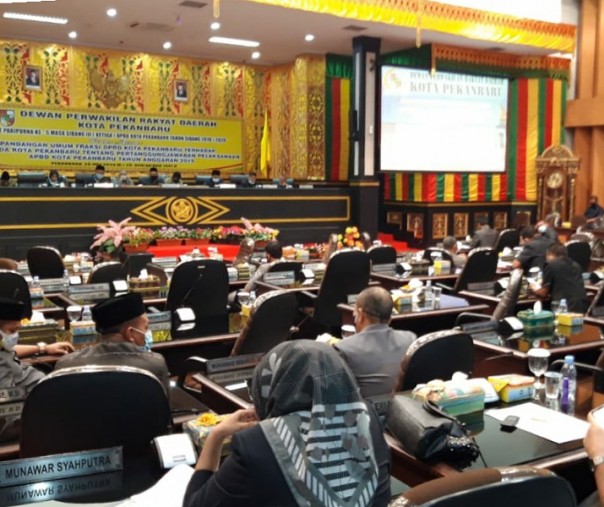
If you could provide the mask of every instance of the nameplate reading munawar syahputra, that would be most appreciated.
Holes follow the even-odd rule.
[[[119,446],[105,449],[53,455],[34,458],[30,458],[0,462],[0,487],[44,481],[48,481],[63,478],[123,470],[122,450]]]

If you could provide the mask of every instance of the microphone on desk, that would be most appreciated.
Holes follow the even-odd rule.
[[[186,304],[194,292],[203,276],[203,271],[206,266],[197,266],[197,271],[196,276],[191,286],[184,296],[181,302],[181,307],[174,311],[174,320],[173,327],[178,331],[185,331],[193,329],[195,325],[196,318],[194,310]]]

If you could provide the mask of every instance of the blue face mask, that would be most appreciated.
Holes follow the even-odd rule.
[[[18,342],[19,336],[18,332],[11,333],[7,333],[1,330],[0,331],[0,336],[2,339],[2,347],[8,351],[12,351]]]
[[[136,328],[131,328],[138,332],[144,335],[144,345],[140,346],[140,350],[148,352],[151,351],[151,347],[153,343],[153,338],[152,331],[148,330],[144,332]]]
[[[99,181],[103,179],[104,175],[100,173],[95,173],[94,176],[95,180]]]

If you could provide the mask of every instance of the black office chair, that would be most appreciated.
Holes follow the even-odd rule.
[[[139,368],[107,366],[88,366],[67,368],[52,372],[33,388],[23,407],[20,447],[20,456],[23,458],[117,446],[123,446],[125,455],[141,454],[148,451],[152,439],[158,435],[167,434],[171,427],[171,416],[169,404],[163,386],[153,374]]]
[[[228,333],[228,307],[229,281],[227,269],[224,263],[216,260],[203,259],[184,262],[176,267],[173,274],[167,298],[166,309],[173,312],[180,307],[189,307],[193,309],[196,319],[196,325],[202,336]]]
[[[426,482],[412,488],[396,499],[390,502],[389,507],[510,507],[533,507],[537,506],[560,507],[573,507],[577,506],[574,491],[569,482],[548,470],[519,465],[512,467],[490,468],[466,471],[462,474],[455,474]]]
[[[442,379],[450,379],[455,372],[459,371],[467,373],[471,373],[474,367],[474,348],[472,338],[466,333],[455,330],[448,330],[430,333],[420,337],[413,342],[403,357],[397,391],[404,391],[412,389],[418,384],[425,383],[437,378]]]
[[[499,295],[499,301],[495,309],[491,315],[469,312],[463,312],[456,317],[455,327],[461,326],[463,330],[463,324],[479,322],[494,321],[498,321],[507,317],[515,315],[515,309],[521,290],[523,279],[523,270],[519,268],[514,270],[510,273],[508,285],[503,293]]]
[[[509,228],[501,231],[498,237],[494,247],[497,253],[503,251],[505,247],[512,249],[519,245],[520,236],[517,229]]]
[[[445,292],[452,293],[457,293],[464,290],[468,290],[476,292],[489,292],[493,291],[498,259],[498,254],[493,248],[485,247],[481,247],[471,250],[468,256],[467,261],[458,277],[454,286],[450,287],[443,284],[438,284]]]
[[[240,186],[248,180],[248,175],[244,174],[231,174],[229,177],[229,181],[227,182],[235,184],[238,186]]]
[[[56,248],[48,246],[37,246],[29,249],[27,253],[27,263],[31,276],[37,276],[41,279],[58,278],[62,278],[64,273],[65,267],[60,253]]]
[[[383,264],[396,264],[397,254],[395,248],[390,245],[376,245],[371,247],[366,251],[370,259],[372,266]]]
[[[278,344],[288,339],[298,314],[298,306],[297,299],[294,293],[283,290],[275,290],[261,295],[255,302],[251,315],[246,325],[235,342],[230,355],[244,355],[262,352],[266,353]]]
[[[328,327],[339,336],[339,329],[341,325],[341,313],[337,306],[348,301],[348,296],[359,294],[369,284],[370,268],[369,256],[365,252],[354,250],[340,250],[331,255],[319,291],[317,295],[306,292],[303,293],[313,301],[312,320],[321,326]]]
[[[301,278],[301,272],[303,267],[303,263],[298,261],[279,260],[272,263],[270,267],[268,268],[267,273],[274,273],[293,272],[295,281],[299,281]]]
[[[122,262],[122,274],[123,278],[132,277],[139,277],[141,270],[146,269],[148,264],[153,260],[153,255],[149,253],[128,253],[123,252],[119,255]]]
[[[125,279],[123,271],[123,267],[120,262],[110,261],[98,264],[94,266],[90,273],[87,283],[92,284],[109,283],[113,293],[113,287],[112,282]]]
[[[38,187],[46,182],[47,178],[46,173],[42,172],[33,171],[33,172],[24,171],[17,174],[17,185],[20,187]]]
[[[586,313],[586,315],[591,317],[600,318],[604,317],[604,284],[601,284],[595,296],[594,296]]]
[[[574,240],[570,240],[565,245],[568,252],[568,256],[573,260],[578,263],[581,268],[582,272],[588,272],[591,261],[591,247],[589,243],[584,241]]]
[[[90,173],[76,173],[75,178],[75,186],[78,187],[84,187],[90,185],[91,185],[95,182],[94,175]]]
[[[24,277],[19,273],[9,270],[0,270],[0,297],[13,299],[22,302],[27,309],[25,317],[30,318],[32,313],[32,304],[28,284]]]
[[[454,265],[453,258],[449,252],[442,248],[436,247],[429,247],[424,250],[422,259],[430,261],[430,265],[434,265],[434,257],[438,257],[438,255],[432,256],[432,254],[439,254],[441,259],[450,262],[453,269]]]

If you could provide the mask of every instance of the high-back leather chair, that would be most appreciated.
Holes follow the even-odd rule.
[[[591,260],[591,247],[589,243],[584,241],[574,240],[570,240],[565,245],[568,252],[568,256],[573,260],[578,263],[581,268],[582,272],[588,272]]]
[[[56,248],[48,246],[37,246],[29,249],[27,253],[27,263],[31,276],[37,276],[41,279],[56,278],[62,278],[65,268],[60,252]]]
[[[117,280],[124,279],[123,272],[123,268],[121,262],[111,261],[100,263],[94,266],[87,281],[88,284],[107,283],[112,284],[113,281]]]
[[[434,264],[434,259],[432,253],[439,254],[441,259],[445,260],[450,262],[452,267],[454,266],[453,258],[449,252],[442,248],[436,247],[429,247],[424,250],[423,257],[424,260],[428,260],[430,262],[430,266]]]
[[[451,292],[457,293],[464,290],[477,290],[472,287],[475,284],[482,284],[487,282],[491,282],[495,281],[498,258],[498,253],[492,248],[484,247],[480,247],[472,250],[469,254],[466,262]]]
[[[0,297],[9,298],[22,302],[26,307],[26,317],[30,319],[32,312],[32,304],[28,285],[26,280],[20,273],[9,270],[0,270]]]
[[[604,284],[601,284],[597,292],[593,298],[586,313],[586,316],[601,318],[604,318]]]
[[[538,505],[552,507],[573,507],[577,505],[573,489],[569,482],[548,470],[524,466],[489,468],[478,470],[471,470],[426,482],[412,488],[390,503],[388,507],[510,507],[534,507]]]
[[[469,373],[474,369],[474,348],[472,338],[466,333],[455,330],[448,330],[430,333],[422,336],[415,340],[408,349],[402,361],[397,391],[404,391],[414,388],[417,384],[424,383],[437,378],[444,379],[450,379],[453,373],[459,371]]]
[[[168,433],[171,426],[171,415],[167,396],[159,380],[152,374],[142,369],[123,366],[87,366],[61,369],[51,373],[36,385],[26,399],[21,418],[22,424],[20,446],[20,454],[22,458],[116,446],[123,446],[125,455],[148,452],[152,438]]]
[[[229,280],[226,265],[221,261],[206,259],[183,262],[175,268],[171,281],[166,303],[166,309],[173,311],[181,307],[191,307],[195,313],[196,321],[196,326],[204,336],[228,332],[228,315],[227,302],[229,290]]]
[[[370,247],[367,251],[369,257],[372,265],[389,264],[396,264],[397,254],[395,248],[390,245],[375,245]]]
[[[290,332],[298,314],[298,306],[297,299],[294,293],[283,290],[275,290],[262,295],[255,301],[251,316],[236,341],[231,352],[230,356],[267,352],[275,346],[289,338]]]
[[[498,237],[494,247],[498,254],[506,248],[512,249],[519,245],[520,237],[518,230],[513,228],[509,228],[501,231]]]
[[[313,320],[318,324],[331,327],[341,327],[341,312],[336,306],[341,303],[346,303],[349,295],[356,295],[366,288],[369,282],[370,272],[370,263],[368,255],[364,252],[355,250],[343,250],[333,253],[329,261],[319,291],[314,304]]]

